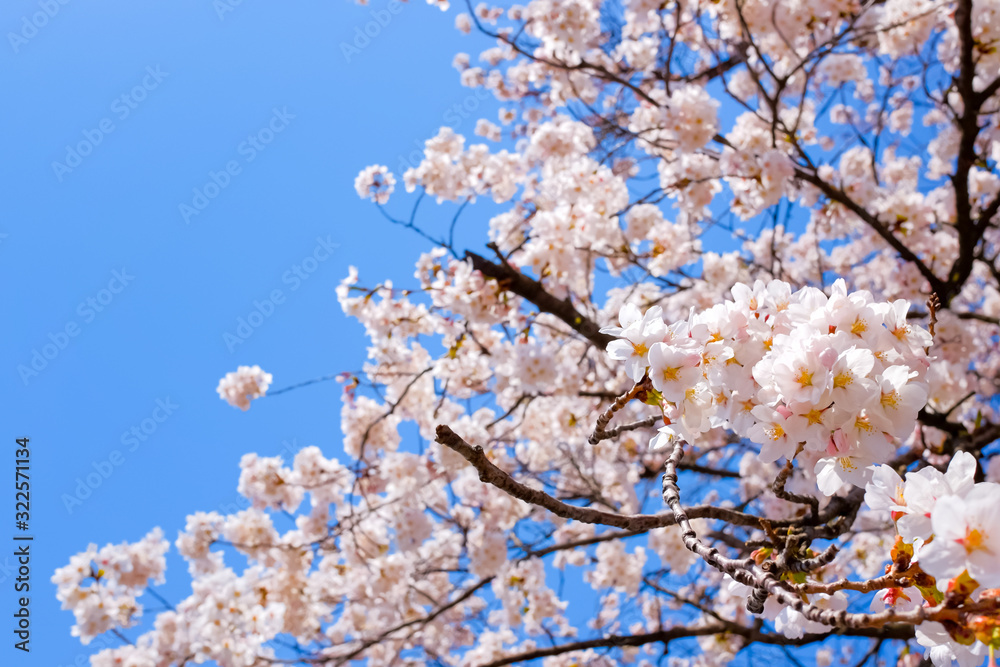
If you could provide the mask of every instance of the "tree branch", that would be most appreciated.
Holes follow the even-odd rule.
[[[590,524],[605,525],[632,531],[642,531],[675,525],[675,517],[670,514],[644,515],[625,515],[567,504],[541,491],[521,484],[491,462],[479,446],[472,447],[446,425],[439,425],[436,430],[436,441],[463,456],[478,471],[480,480],[493,486],[524,502],[541,507],[561,517]],[[706,505],[689,508],[688,516],[692,518],[720,519],[734,525],[759,528],[759,519],[755,516],[734,510]]]
[[[505,261],[494,263],[471,251],[466,251],[465,257],[472,262],[473,269],[478,270],[485,276],[496,280],[502,289],[513,293],[534,304],[540,311],[554,315],[564,322],[574,331],[580,334],[598,348],[604,350],[615,337],[601,333],[597,324],[577,310],[570,299],[558,299],[547,291],[541,283],[525,275]]]

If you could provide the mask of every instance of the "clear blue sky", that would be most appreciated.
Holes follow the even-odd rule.
[[[65,667],[91,652],[68,635],[73,616],[59,609],[48,577],[86,544],[137,540],[158,524],[172,541],[190,512],[234,507],[239,458],[246,451],[280,454],[283,441],[339,454],[339,384],[321,384],[257,403],[245,414],[224,404],[214,393],[218,378],[242,364],[259,364],[274,375],[274,388],[362,365],[366,344],[360,327],[342,316],[333,290],[353,263],[371,283],[388,276],[401,283],[411,277],[418,244],[391,226],[353,192],[353,178],[363,166],[380,161],[394,169],[443,124],[471,136],[475,117],[463,119],[452,107],[480,105],[450,66],[455,51],[487,48],[489,43],[454,31],[453,17],[416,0],[390,15],[385,0],[363,7],[344,0],[281,3],[174,0],[164,2],[9,0],[0,9],[0,72],[3,94],[0,241],[0,269],[4,291],[0,375],[4,452],[0,465],[0,554],[12,553],[14,438],[31,437],[31,572],[32,650],[28,658],[13,650],[8,620],[0,624],[0,664]],[[286,298],[243,344],[230,351],[223,337],[277,288]],[[317,249],[320,238],[339,247],[296,287],[293,268]],[[7,555],[0,555],[0,617],[10,619],[15,599]],[[171,554],[164,596],[179,601],[188,582],[181,559]],[[65,504],[83,479],[110,464],[112,473],[70,512]],[[194,195],[232,162],[234,174],[206,205]],[[51,357],[37,375],[24,374],[36,350]],[[146,440],[121,439],[132,427],[149,432]],[[186,221],[180,205],[204,207]],[[176,405],[161,424],[158,403]],[[374,38],[353,42],[366,27]]]

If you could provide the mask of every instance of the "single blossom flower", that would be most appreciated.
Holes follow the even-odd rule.
[[[652,346],[662,341],[666,332],[666,327],[661,317],[662,309],[658,306],[654,306],[642,314],[634,303],[628,303],[620,309],[619,317],[620,327],[604,327],[600,331],[620,338],[609,343],[607,349],[610,358],[625,361],[626,372],[633,381],[637,382],[641,380],[649,364],[649,353]]]
[[[920,550],[918,561],[924,571],[938,579],[939,587],[943,580],[955,578],[965,571],[982,586],[988,588],[1000,588],[1000,484],[984,482],[976,485],[964,496],[950,495],[938,499],[931,516],[934,538]]]
[[[679,348],[665,343],[655,343],[649,351],[649,375],[655,389],[663,394],[665,400],[675,403],[683,401],[688,390],[693,389],[695,385],[702,376],[702,370],[698,367],[703,358],[696,352]]]

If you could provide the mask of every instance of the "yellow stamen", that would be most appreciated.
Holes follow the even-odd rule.
[[[981,532],[977,529],[972,529],[967,532],[965,538],[959,540],[959,543],[965,548],[967,552],[971,552],[975,550],[983,548],[983,544],[984,538]]]
[[[848,372],[837,374],[834,378],[834,388],[844,388],[848,386],[853,383],[854,377],[852,373]]]
[[[874,428],[872,424],[868,421],[867,417],[858,417],[855,422],[855,427],[862,431],[869,433],[873,432]]]
[[[882,406],[894,409],[898,407],[900,397],[897,391],[894,390],[888,393],[882,393],[880,402]]]
[[[821,410],[817,409],[813,409],[804,415],[810,425],[821,425],[823,422],[823,415]]]

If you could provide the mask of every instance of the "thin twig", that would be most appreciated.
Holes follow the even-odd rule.
[[[592,445],[597,445],[600,441],[614,437],[624,431],[653,426],[658,421],[659,417],[652,417],[618,427],[607,432],[605,428],[616,413],[622,409],[634,398],[646,392],[652,387],[648,377],[644,377],[634,385],[631,389],[617,398],[608,409],[599,416],[594,431],[587,442]]]

